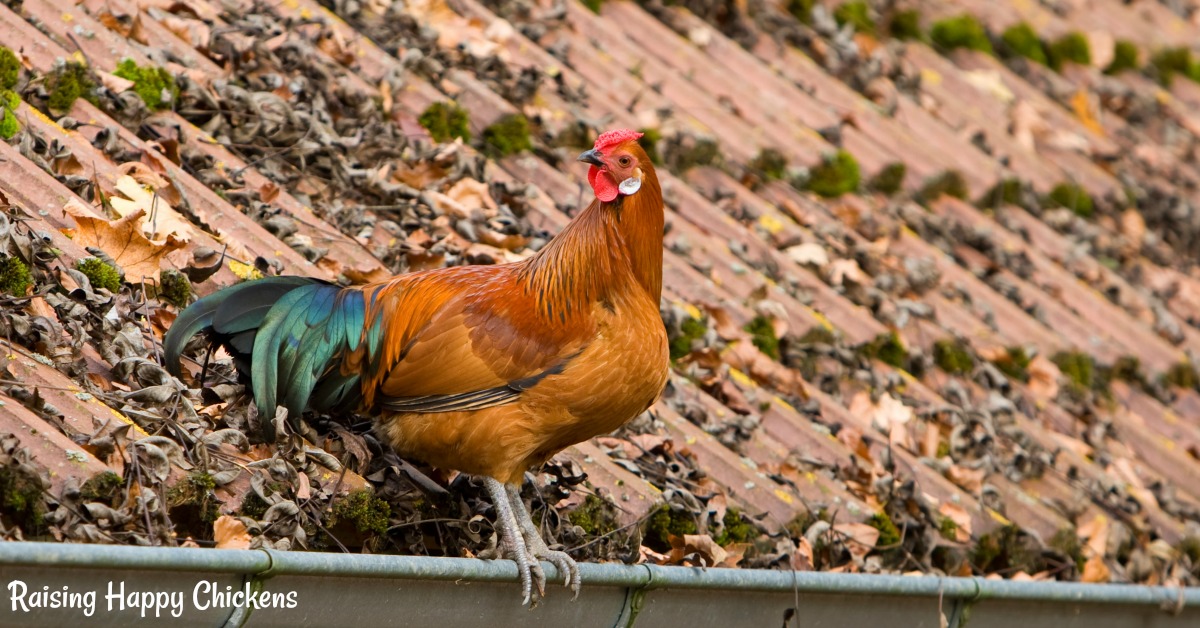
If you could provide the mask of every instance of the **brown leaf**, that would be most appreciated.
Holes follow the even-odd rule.
[[[946,477],[959,486],[970,493],[977,494],[981,492],[982,488],[982,484],[986,474],[985,469],[971,469],[957,465],[951,465],[946,472]]]
[[[797,543],[797,549],[792,558],[791,564],[793,569],[797,571],[811,571],[814,569],[813,556],[813,549],[811,544],[806,537],[801,536]]]
[[[955,540],[959,542],[966,542],[970,541],[972,533],[972,520],[970,515],[962,505],[950,502],[945,502],[938,508],[939,513],[954,522],[956,527],[955,534]]]
[[[860,559],[864,557],[874,549],[880,535],[879,529],[864,523],[842,523],[834,526],[834,530],[846,537],[845,543],[848,551],[856,558]]]
[[[140,11],[131,15],[116,15],[107,9],[103,9],[96,16],[105,27],[128,39],[132,39],[143,45],[149,45],[149,41],[141,24]]]
[[[173,234],[169,234],[163,243],[152,242],[142,234],[141,227],[145,213],[140,209],[115,221],[98,218],[80,204],[68,202],[64,209],[74,218],[78,227],[72,239],[82,247],[95,247],[105,252],[124,270],[126,282],[139,283],[145,279],[156,280],[164,258],[171,252],[184,247],[185,243],[177,239]]]
[[[728,553],[725,549],[720,547],[709,535],[686,535],[680,536],[670,535],[669,538],[672,548],[668,556],[670,564],[682,564],[694,555],[698,555],[704,566],[712,567],[719,564],[726,560]]]
[[[1110,579],[1111,573],[1102,556],[1096,555],[1086,561],[1081,577],[1081,581],[1089,583],[1107,583]]]
[[[121,217],[136,211],[141,211],[146,215],[141,225],[143,231],[151,241],[162,243],[169,234],[184,242],[190,240],[193,230],[191,223],[172,207],[167,192],[174,190],[164,179],[138,162],[130,162],[122,166],[133,166],[128,169],[132,172],[118,178],[115,184],[116,192],[125,198],[114,196],[110,198],[111,207]]]
[[[275,182],[268,181],[259,187],[258,189],[260,201],[267,204],[273,203],[278,197],[281,191],[279,186]]]
[[[1057,396],[1059,388],[1058,380],[1062,373],[1055,364],[1041,355],[1037,355],[1030,363],[1027,369],[1030,377],[1028,387],[1032,396],[1041,401],[1048,401],[1053,399]]]
[[[237,518],[227,515],[221,515],[214,523],[214,540],[218,549],[248,549],[251,541],[250,536],[245,525]]]

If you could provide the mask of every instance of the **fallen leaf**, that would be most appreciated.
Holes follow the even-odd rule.
[[[784,250],[791,260],[802,266],[811,265],[821,269],[829,263],[829,257],[827,252],[824,247],[816,243],[806,243],[794,246]]]
[[[977,494],[981,493],[983,481],[986,475],[986,471],[982,468],[976,469],[971,469],[958,465],[951,465],[946,472],[946,477],[959,486],[970,493]]]
[[[276,183],[269,181],[258,187],[260,201],[267,204],[273,203],[279,196],[281,189]]]
[[[1079,538],[1085,540],[1085,547],[1090,557],[1103,557],[1106,553],[1110,522],[1107,516],[1099,513],[1083,524],[1078,526],[1076,531]]]
[[[1030,394],[1039,401],[1048,401],[1053,399],[1057,396],[1059,389],[1058,380],[1062,373],[1055,364],[1041,355],[1033,357],[1027,369],[1030,379],[1028,386]]]
[[[218,549],[249,549],[251,539],[246,527],[239,519],[228,515],[221,515],[214,523],[214,540]]]
[[[140,12],[136,12],[132,15],[116,15],[106,8],[97,14],[97,19],[107,28],[127,39],[131,39],[145,46],[150,44],[142,26]]]
[[[813,549],[811,544],[806,537],[801,536],[797,543],[797,548],[792,558],[792,568],[798,571],[811,571],[814,569],[813,558]]]
[[[847,537],[845,543],[848,551],[857,559],[861,559],[871,552],[875,547],[880,535],[880,530],[868,524],[858,523],[842,523],[834,526],[833,530]]]
[[[1087,560],[1084,566],[1081,581],[1089,583],[1107,583],[1110,579],[1111,573],[1102,556],[1097,555]]]
[[[703,566],[709,567],[717,565],[724,561],[728,555],[727,551],[721,547],[708,534],[698,535],[686,534],[682,536],[670,535],[668,539],[672,546],[669,556],[669,563],[674,564],[681,564],[690,559],[694,554],[701,559]]]
[[[955,532],[955,540],[959,542],[967,542],[971,540],[972,534],[972,520],[970,515],[962,505],[950,502],[945,502],[940,505],[938,510],[940,514],[954,522],[956,527]]]
[[[124,270],[126,282],[134,284],[147,280],[156,281],[165,256],[182,247],[186,244],[170,233],[162,243],[152,242],[144,236],[141,228],[145,212],[138,210],[113,222],[93,215],[91,211],[72,198],[63,209],[74,218],[78,227],[73,236],[75,243],[83,247],[95,247],[105,252]]]
[[[109,199],[113,210],[123,217],[139,211],[145,215],[141,222],[142,230],[149,240],[160,244],[172,236],[183,242],[190,240],[193,230],[191,223],[174,209],[170,205],[157,191],[167,188],[166,183],[158,187],[143,181],[152,179],[143,173],[141,182],[132,175],[123,175],[116,180],[115,188],[124,198],[114,196]]]

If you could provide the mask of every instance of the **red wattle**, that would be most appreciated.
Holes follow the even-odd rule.
[[[618,192],[618,187],[609,174],[592,165],[588,171],[588,180],[595,193],[596,197],[603,202],[610,202],[616,199]]]

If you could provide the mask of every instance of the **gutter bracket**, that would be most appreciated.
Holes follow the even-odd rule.
[[[647,581],[639,587],[627,587],[624,605],[613,628],[631,628],[635,622],[644,605],[645,596],[651,589],[655,588],[654,573],[650,566],[642,564],[647,574]]]
[[[250,595],[256,595],[262,591],[264,582],[276,574],[277,562],[274,556],[274,550],[260,548],[259,551],[266,555],[268,566],[263,570],[250,574],[243,574],[243,589],[248,583]],[[254,606],[248,602],[243,606],[235,607],[224,623],[222,628],[241,628],[249,619]]]

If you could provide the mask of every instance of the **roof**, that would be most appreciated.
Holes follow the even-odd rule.
[[[525,488],[548,534],[586,559],[1166,584],[1195,584],[1200,556],[1200,401],[1193,367],[1200,337],[1195,141],[1200,86],[1179,75],[1165,87],[1153,68],[1105,75],[1114,39],[1129,40],[1145,62],[1161,41],[1194,42],[1197,27],[1157,3],[1062,5],[1060,14],[1023,3],[913,2],[923,33],[948,16],[975,14],[993,35],[1024,19],[1050,41],[1079,29],[1094,50],[1090,63],[1053,69],[1024,60],[838,28],[823,4],[803,21],[770,2],[751,14],[714,11],[705,3],[510,3],[449,2],[363,3],[336,14],[314,0],[293,0],[270,7],[211,1],[48,0],[0,7],[0,41],[20,55],[16,136],[0,146],[0,192],[10,208],[4,248],[34,267],[31,297],[0,300],[5,342],[1,458],[6,537],[123,543],[473,555],[487,546],[486,501],[469,479],[396,458],[371,435],[368,422],[311,416],[306,431],[280,443],[257,443],[245,396],[218,355],[206,388],[168,376],[156,363],[160,338],[177,310],[158,270],[181,270],[199,295],[257,274],[282,272],[355,282],[411,269],[521,259],[560,228],[588,194],[574,155],[610,127],[651,130],[668,207],[663,314],[674,344],[674,375],[662,402],[623,430],[564,451]],[[74,269],[95,254],[121,266],[127,284],[114,294]],[[57,111],[54,97],[79,74],[70,63],[88,65],[96,87]],[[850,154],[862,181],[840,197],[815,194],[820,181],[845,184]],[[472,140],[451,138],[461,116],[440,102],[456,103]],[[906,171],[894,193],[877,176]],[[521,122],[528,124],[532,150],[520,150]],[[142,209],[148,218],[113,219]]]

